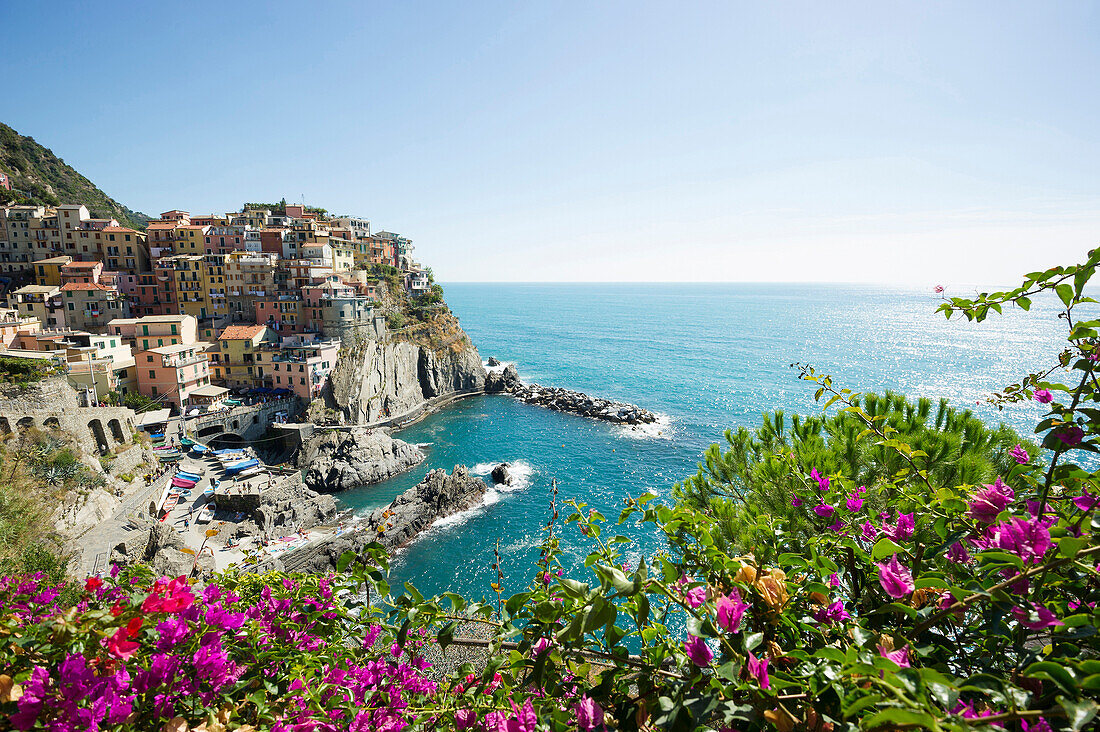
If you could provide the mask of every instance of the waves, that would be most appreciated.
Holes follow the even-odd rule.
[[[661,413],[654,413],[658,419],[654,423],[631,425],[616,425],[616,431],[624,438],[639,440],[654,439],[671,440],[673,434],[672,419],[669,415]]]

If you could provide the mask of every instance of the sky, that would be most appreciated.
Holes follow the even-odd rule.
[[[5,68],[0,120],[44,144],[119,201],[150,214],[177,208],[202,213],[235,211],[246,201],[298,201],[371,219],[374,228],[405,233],[440,281],[826,281],[943,284],[1012,282],[1023,272],[1080,260],[1100,238],[1100,4],[1083,2],[1003,3],[640,2],[464,3],[286,2],[0,2]]]

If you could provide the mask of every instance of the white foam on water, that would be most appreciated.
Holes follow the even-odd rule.
[[[648,439],[659,439],[670,440],[672,436],[672,421],[669,415],[659,413],[655,413],[657,418],[654,423],[631,425],[621,425],[619,432],[622,437],[639,440]]]
[[[489,366],[487,361],[483,361],[483,366],[488,373],[502,373],[510,365],[516,365],[514,361],[500,361],[498,366]]]

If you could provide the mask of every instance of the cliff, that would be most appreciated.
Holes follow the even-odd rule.
[[[415,414],[430,400],[457,394],[481,392],[484,388],[486,372],[477,350],[451,313],[443,312],[428,320],[393,331],[381,324],[376,332],[344,337],[344,345],[325,391],[325,407],[336,412],[338,420],[347,424],[367,424]]]

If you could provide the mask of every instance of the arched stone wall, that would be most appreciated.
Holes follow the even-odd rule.
[[[117,419],[111,419],[107,424],[114,441],[121,444],[126,442],[125,432],[124,434],[120,421]]]
[[[97,418],[88,421],[88,428],[98,449],[102,452],[107,452],[110,448],[108,440],[101,421]]]

